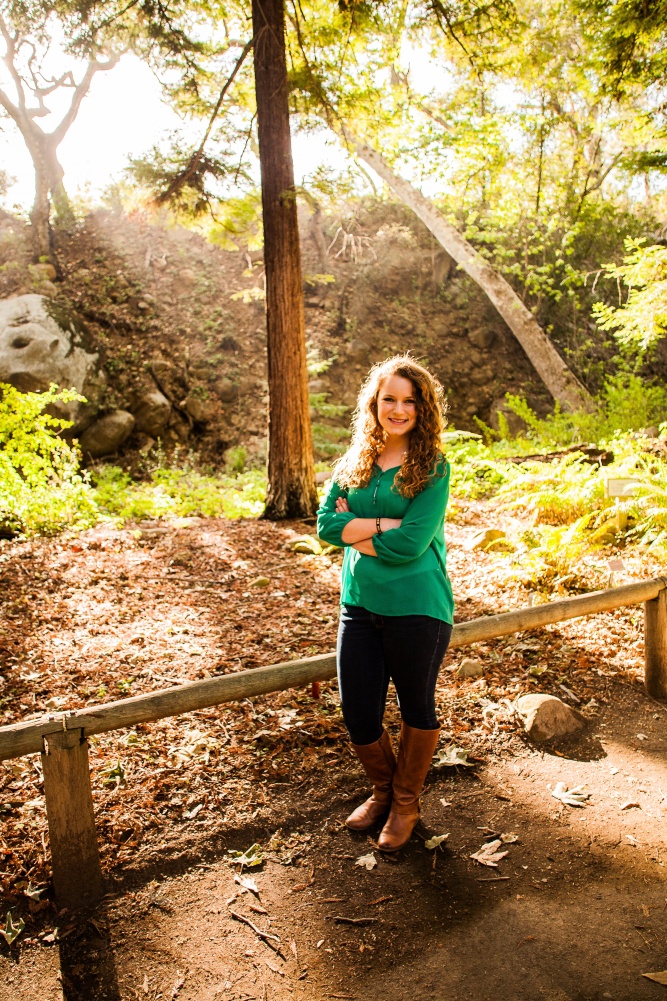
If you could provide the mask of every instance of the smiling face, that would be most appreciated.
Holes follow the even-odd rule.
[[[417,403],[413,385],[409,379],[398,375],[390,375],[380,385],[377,397],[377,407],[378,421],[385,432],[396,440],[397,437],[408,436],[416,426],[417,420]]]

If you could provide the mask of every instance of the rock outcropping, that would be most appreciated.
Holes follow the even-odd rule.
[[[78,433],[91,423],[104,394],[106,383],[105,372],[100,368],[98,354],[87,351],[83,343],[83,332],[74,322],[62,317],[56,318],[51,302],[43,295],[27,294],[0,301],[0,381],[11,385],[23,392],[43,392],[53,383],[62,389],[74,389],[86,398],[87,403],[60,404],[58,408],[59,415],[74,422],[73,434]]]

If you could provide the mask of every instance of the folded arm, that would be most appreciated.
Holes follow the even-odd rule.
[[[396,565],[418,558],[428,549],[443,520],[449,496],[449,466],[441,468],[444,475],[435,476],[427,486],[413,498],[400,526],[379,536],[375,536],[372,542],[376,554],[381,561]]]
[[[338,484],[332,482],[319,510],[317,528],[318,536],[331,544],[339,546],[352,546],[367,555],[376,555],[369,540],[377,533],[377,520],[373,518],[358,518],[350,510],[347,499]],[[401,520],[382,517],[379,522],[382,533],[401,526]]]

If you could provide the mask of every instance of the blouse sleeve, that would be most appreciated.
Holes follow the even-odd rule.
[[[346,492],[333,480],[332,480],[319,508],[317,515],[317,536],[330,544],[340,547],[350,545],[342,540],[342,532],[346,525],[357,517],[353,512],[336,512],[336,500]]]
[[[450,474],[449,464],[443,460],[438,471],[427,486],[413,498],[399,528],[386,531],[379,535],[373,536],[372,542],[378,558],[381,562],[396,565],[418,558],[427,550],[443,521],[448,501]]]

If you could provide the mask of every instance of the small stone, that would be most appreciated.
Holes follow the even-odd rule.
[[[191,395],[184,400],[182,405],[185,410],[192,418],[197,423],[205,424],[210,422],[213,418],[215,414],[215,407],[211,401],[202,399],[201,397]]]
[[[468,339],[475,347],[481,350],[486,350],[491,347],[496,337],[495,331],[488,327],[481,327],[468,332]]]
[[[101,418],[83,432],[80,439],[80,445],[82,452],[93,458],[98,458],[115,453],[130,435],[134,429],[135,421],[133,415],[123,410],[115,410]]]
[[[460,678],[480,677],[484,672],[484,667],[481,661],[470,658],[464,658],[459,665],[456,671],[456,676]]]
[[[542,693],[521,696],[516,703],[516,711],[524,723],[525,732],[534,741],[541,742],[557,738],[564,738],[580,732],[585,727],[585,720],[577,711],[569,707],[557,697]]]
[[[56,269],[53,264],[46,262],[40,262],[40,263],[29,265],[29,271],[34,281],[47,281],[52,282],[57,276]]]
[[[166,426],[171,414],[171,404],[163,394],[156,389],[143,394],[138,398],[134,407],[134,415],[136,423],[136,430],[156,438]]]
[[[257,587],[267,587],[270,583],[270,579],[266,577],[260,576],[250,582],[250,586]]]
[[[474,384],[479,386],[486,385],[494,380],[494,373],[490,366],[485,366],[473,369],[470,375],[470,381]]]
[[[58,290],[55,284],[49,280],[44,280],[39,283],[36,289],[37,293],[51,298],[58,294]]]
[[[368,343],[360,339],[356,338],[351,341],[347,347],[347,355],[354,361],[363,362],[367,360],[370,349]]]
[[[230,403],[235,401],[239,395],[239,386],[227,377],[223,377],[215,383],[214,390],[219,399],[224,403]]]
[[[139,300],[137,304],[137,308],[143,311],[148,310],[150,307],[149,303],[144,300]]]
[[[497,529],[484,529],[474,535],[468,543],[466,547],[468,551],[473,551],[479,549],[486,549],[499,540],[505,540],[506,536],[504,531]]]

